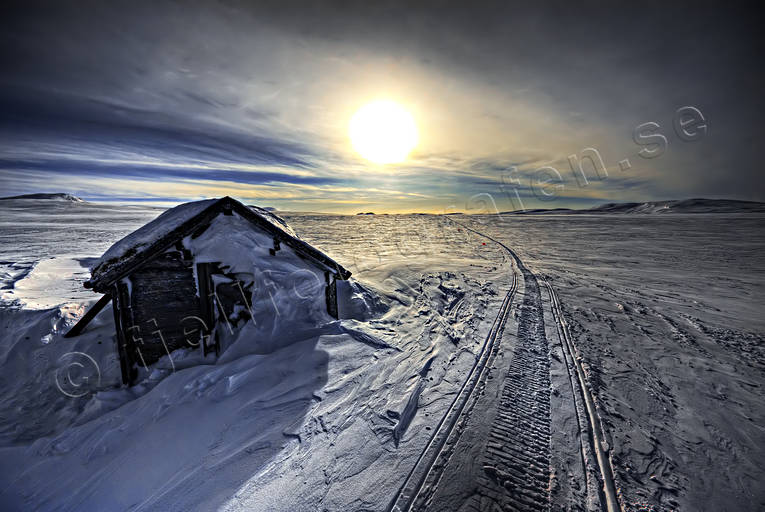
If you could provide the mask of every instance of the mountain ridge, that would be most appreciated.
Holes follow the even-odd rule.
[[[690,199],[642,202],[606,203],[586,209],[559,208],[518,210],[500,212],[500,214],[530,215],[559,214],[569,215],[576,214],[610,213],[615,214],[658,214],[681,213],[765,213],[765,202],[723,199],[692,198]]]
[[[33,194],[26,194],[14,196],[0,197],[0,201],[5,200],[33,199],[38,200],[52,200],[76,202],[86,202],[82,199],[69,193],[35,193]]]

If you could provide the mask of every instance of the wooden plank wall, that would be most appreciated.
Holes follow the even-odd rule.
[[[198,348],[201,341],[205,355],[213,349],[219,351],[218,339],[208,339],[216,321],[233,323],[227,318],[239,304],[249,311],[252,285],[242,288],[242,283],[221,284],[213,287],[212,274],[222,274],[234,279],[221,270],[217,264],[200,264],[196,267],[199,284],[199,296],[193,270],[193,261],[187,251],[179,248],[161,254],[138,268],[129,276],[130,288],[125,281],[117,283],[111,291],[114,302],[116,328],[123,382],[131,384],[136,376],[135,366],[150,365],[169,353],[181,347]],[[325,293],[327,311],[333,318],[338,318],[336,275],[325,271],[326,286]],[[243,312],[236,321],[245,320],[250,316]]]
[[[126,333],[129,339],[134,341],[134,348],[139,353],[138,364],[151,364],[170,352],[182,347],[199,347],[201,309],[192,267],[193,261],[180,251],[173,251],[162,254],[134,271],[130,276],[132,287],[130,302],[132,309],[132,325],[128,328]]]

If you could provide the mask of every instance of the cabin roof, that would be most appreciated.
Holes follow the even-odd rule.
[[[91,279],[84,285],[104,294],[114,282],[126,276],[146,262],[174,245],[185,237],[196,232],[201,232],[208,227],[211,221],[221,213],[234,212],[250,222],[255,227],[267,232],[280,242],[290,247],[300,256],[325,270],[332,272],[340,279],[346,279],[352,274],[325,254],[299,238],[282,219],[264,209],[253,206],[247,206],[227,196],[222,198],[199,201],[182,204],[165,212],[155,219],[117,242],[104,254],[91,270]]]

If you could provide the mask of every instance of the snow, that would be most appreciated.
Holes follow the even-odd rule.
[[[266,254],[273,241],[260,238],[251,230],[222,244],[212,235],[229,226],[216,226],[195,240],[186,240],[198,261],[223,259],[244,266],[231,268],[242,275],[265,269],[272,272],[273,284],[281,282],[275,273],[296,273],[300,295],[314,301],[315,310],[286,295],[296,289],[271,290],[280,315],[269,314],[269,301],[256,301],[256,319],[229,337],[219,360],[204,359],[199,351],[178,351],[154,365],[134,388],[120,388],[110,307],[106,308],[81,336],[70,340],[60,337],[86,309],[3,309],[2,346],[8,348],[3,367],[0,418],[15,418],[1,427],[0,499],[10,509],[29,508],[65,510],[142,509],[147,510],[234,509],[312,509],[319,498],[334,510],[363,502],[372,507],[382,504],[401,476],[400,461],[414,458],[425,442],[443,401],[468,365],[481,337],[485,336],[498,287],[504,286],[504,256],[465,235],[419,218],[370,220],[349,235],[345,217],[296,218],[302,232],[325,233],[323,248],[361,274],[359,279],[339,286],[341,321],[332,320],[309,292],[315,280],[303,272],[306,264],[282,247],[276,258]],[[391,450],[392,434],[415,383],[412,379],[436,355],[429,377],[442,384],[422,391],[416,416],[400,433],[400,448]],[[335,485],[328,494],[325,480],[358,482],[357,486]],[[243,223],[236,215],[218,217],[214,223]],[[56,255],[56,241],[51,239],[45,255]],[[452,257],[444,258],[448,246],[455,246]],[[342,235],[351,241],[337,245]],[[423,258],[426,251],[439,257]],[[39,341],[50,334],[49,344]]]
[[[353,271],[353,280],[339,283],[340,321],[326,316],[309,266],[283,246],[275,258],[267,253],[273,242],[250,230],[234,230],[242,220],[235,215],[217,217],[209,233],[184,241],[199,261],[230,261],[232,271],[256,283],[255,318],[227,335],[220,359],[197,350],[178,350],[143,372],[134,388],[121,388],[111,307],[101,312],[78,338],[61,337],[98,297],[81,288],[82,268],[107,247],[157,214],[157,210],[76,203],[54,206],[28,200],[35,207],[0,207],[0,260],[9,297],[0,304],[0,501],[4,510],[384,510],[410,470],[475,359],[511,280],[507,253],[443,217],[424,215],[356,216],[292,215],[285,218],[302,237]],[[765,411],[762,405],[765,266],[762,255],[765,233],[761,215],[697,215],[461,216],[452,217],[513,247],[536,274],[554,285],[596,398],[625,509],[756,510],[765,502],[762,487]],[[561,421],[553,439],[556,505],[575,495],[576,451],[564,451],[572,423],[563,383],[565,371],[552,357],[552,419]],[[496,365],[512,356],[516,319],[506,328],[510,335]],[[496,397],[500,378],[489,381],[476,410]],[[544,319],[552,352],[559,353],[547,301]],[[465,443],[478,438],[478,428],[466,432]],[[221,243],[217,233],[236,232]]]
[[[92,268],[93,272],[98,272],[99,268],[106,264],[124,257],[129,254],[137,253],[151,245],[152,243],[166,235],[206,209],[217,201],[216,199],[208,199],[199,201],[184,203],[168,210],[161,214],[154,220],[137,229],[114,244],[95,262]]]
[[[296,238],[300,238],[298,236],[289,224],[283,219],[274,213],[275,209],[271,208],[272,209],[263,208],[253,205],[247,205],[250,209],[285,232]]]
[[[62,302],[76,302],[92,300],[93,293],[83,287],[83,282],[89,277],[84,271],[114,242],[158,215],[161,210],[144,207],[103,205],[93,203],[31,199],[0,201],[0,304],[28,307],[25,302],[37,302],[42,307],[51,307],[56,300],[63,299]],[[31,273],[40,263],[52,259],[59,260],[43,264],[40,270],[57,265],[67,267],[57,280],[33,277],[33,281],[22,284],[22,288],[29,284],[33,296],[27,297],[25,292],[15,289],[19,282]],[[44,300],[39,292],[44,293],[46,288],[52,296],[50,301]]]
[[[765,203],[750,201],[695,198],[693,199],[658,201],[639,203],[606,203],[587,209],[572,209],[564,208],[520,210],[500,213],[535,215],[540,214],[549,215],[572,214],[676,214],[723,213],[765,213]]]
[[[721,200],[697,198],[695,199],[675,200],[639,203],[608,203],[589,209],[590,213],[654,214],[679,213],[685,214],[694,213],[760,213],[765,212],[765,204],[759,202],[732,200]]]
[[[83,202],[83,200],[73,195],[64,193],[40,193],[36,194],[29,194],[0,198],[1,201],[37,200],[56,201]]]
[[[155,219],[129,234],[112,245],[93,265],[90,269],[97,274],[105,266],[126,256],[137,253],[147,248],[153,243],[171,232],[218,201],[218,199],[205,199],[181,204],[164,212]],[[248,206],[251,210],[292,236],[296,237],[295,233],[283,220],[273,213],[265,209],[254,206]]]
[[[765,318],[761,313],[765,299],[765,219],[760,214],[678,214],[669,216],[618,215],[491,217],[473,217],[470,225],[514,247],[533,270],[550,281],[559,294],[568,323],[589,378],[611,447],[616,477],[627,510],[756,510],[765,503],[765,490],[760,483],[765,469],[765,409],[761,398],[765,377]],[[547,340],[556,339],[551,330]]]
[[[320,325],[331,320],[326,311],[325,290],[325,280],[323,270],[317,269],[298,256],[290,247],[284,246],[272,257],[268,250],[273,248],[273,236],[254,228],[249,221],[234,213],[229,216],[221,214],[212,221],[209,228],[196,238],[186,237],[183,242],[194,258],[195,263],[221,263],[226,273],[235,276],[242,284],[241,292],[252,285],[252,294],[246,298],[251,319],[243,328],[242,332],[234,333],[234,328],[220,329],[220,334],[224,336],[224,359],[230,359],[241,353],[266,353],[271,352],[295,339],[301,339]],[[227,340],[233,336],[231,343],[237,342],[239,346],[226,350]]]
[[[57,257],[40,260],[22,278],[15,280],[13,288],[0,291],[1,301],[12,302],[17,302],[29,309],[47,309],[74,300],[83,298],[86,294],[79,290],[73,292],[71,282],[83,282],[91,276],[88,269],[82,266],[83,260],[71,255],[63,255]]]

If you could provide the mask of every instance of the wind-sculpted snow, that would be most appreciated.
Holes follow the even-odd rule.
[[[89,277],[89,268],[111,244],[157,216],[161,209],[131,206],[112,206],[93,203],[25,199],[2,201],[0,209],[0,303],[39,308],[51,308],[62,302],[92,301],[94,294],[82,286]]]
[[[219,357],[180,349],[143,371],[136,387],[120,387],[111,307],[99,314],[81,336],[65,340],[62,335],[98,296],[81,288],[85,268],[110,245],[157,215],[158,210],[53,201],[26,200],[0,209],[0,262],[4,286],[0,320],[0,498],[3,510],[385,510],[424,449],[480,352],[511,283],[510,259],[502,248],[444,217],[287,215],[286,220],[305,239],[354,272],[351,281],[338,287],[341,320],[316,319],[297,330],[278,328],[256,341],[242,328]],[[752,214],[675,216],[457,216],[452,218],[511,247],[538,281],[553,284],[606,439],[600,448],[612,462],[619,505],[625,510],[758,510],[765,505],[762,486],[765,412],[762,403],[765,266],[762,216]],[[518,293],[524,301],[509,314],[500,345],[439,485],[436,498],[447,510],[453,496],[469,497],[465,475],[480,477],[498,489],[536,489],[532,501],[560,509],[598,510],[597,481],[592,475],[592,450],[580,442],[586,427],[571,390],[547,292],[525,276]],[[531,443],[523,453],[508,445],[490,448],[533,463],[522,467],[492,463],[483,455],[497,436]],[[508,429],[494,421],[498,416],[511,424]],[[254,354],[265,343],[275,350]],[[524,377],[535,386],[518,387]],[[542,343],[540,307],[546,335]]]
[[[765,300],[765,230],[762,216],[749,214],[639,217],[616,216],[472,218],[470,225],[512,246],[536,274],[546,277],[555,287],[602,420],[623,510],[759,510],[765,506],[765,489],[760,483],[765,475],[765,408],[761,399],[765,381],[765,322],[761,313]],[[566,489],[571,476],[559,473],[555,487]]]
[[[62,335],[84,311],[79,302],[36,311],[16,306],[2,310],[2,391],[0,395],[0,500],[8,509],[73,510],[135,509],[140,510],[315,510],[318,503],[329,510],[376,509],[389,500],[404,468],[424,446],[444,404],[489,328],[485,319],[500,301],[495,290],[506,285],[503,253],[436,217],[361,219],[349,227],[349,217],[290,218],[303,234],[354,271],[354,280],[339,288],[341,321],[327,319],[301,330],[276,328],[269,339],[252,339],[247,328],[240,331],[216,361],[212,355],[203,358],[200,351],[176,351],[148,369],[134,388],[120,388],[110,308],[101,312],[81,336],[65,340]],[[86,258],[124,234],[121,229],[92,242],[72,228],[67,234],[53,230],[51,237],[75,236],[80,241],[78,257]],[[43,255],[28,254],[27,258],[58,256],[54,240]],[[277,349],[260,355],[264,342]]]

